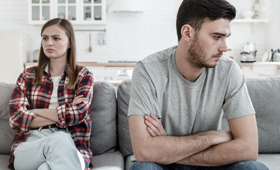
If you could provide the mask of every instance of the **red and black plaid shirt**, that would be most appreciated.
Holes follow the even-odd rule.
[[[89,70],[84,67],[81,67],[75,89],[67,90],[68,74],[68,65],[62,74],[57,93],[59,106],[56,108],[58,113],[58,121],[55,125],[62,128],[67,127],[77,148],[83,156],[86,163],[85,169],[88,170],[93,167],[91,163],[92,152],[90,148],[90,141],[89,141],[91,132],[92,122],[89,115],[89,110],[93,94],[93,84],[94,82],[92,74]],[[43,85],[32,85],[35,79],[34,75],[35,67],[32,67],[21,73],[18,79],[9,104],[11,110],[10,115],[9,123],[11,127],[19,132],[15,137],[12,145],[9,163],[8,166],[12,165],[14,158],[13,153],[18,145],[26,140],[29,134],[30,126],[31,121],[36,117],[35,113],[28,111],[32,109],[48,108],[53,89],[53,84],[50,73],[46,70],[42,76]],[[75,97],[81,95],[89,99],[89,101],[78,104],[72,103]]]

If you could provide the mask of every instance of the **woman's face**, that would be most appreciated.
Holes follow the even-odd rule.
[[[42,34],[42,44],[43,50],[46,56],[52,60],[53,59],[61,59],[65,58],[66,61],[67,57],[67,51],[70,47],[70,44],[69,39],[66,34],[64,30],[62,29],[57,25],[53,25],[46,28],[45,29]]]

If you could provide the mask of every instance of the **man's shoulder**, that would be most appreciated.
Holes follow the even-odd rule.
[[[218,70],[223,70],[223,72],[225,72],[230,73],[232,70],[233,69],[239,68],[237,62],[232,59],[225,57],[221,57],[221,58],[217,65],[214,69],[220,71]]]
[[[148,56],[139,62],[141,62],[143,64],[147,64],[157,62],[161,62],[168,61],[172,55],[174,51],[175,49],[176,51],[177,46],[173,46],[175,47],[171,47],[161,51],[159,51]]]
[[[137,63],[134,69],[133,74],[133,80],[138,79],[140,78],[138,77],[146,76],[154,82],[161,82],[165,81],[168,76],[169,72],[169,64],[175,51],[177,47],[172,47],[155,53],[150,55]]]

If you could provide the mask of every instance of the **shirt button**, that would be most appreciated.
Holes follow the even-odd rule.
[[[51,94],[51,91],[50,91],[47,93]]]

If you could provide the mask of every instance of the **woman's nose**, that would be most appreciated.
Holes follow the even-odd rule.
[[[48,39],[47,44],[48,45],[53,45],[53,43],[51,39]]]

